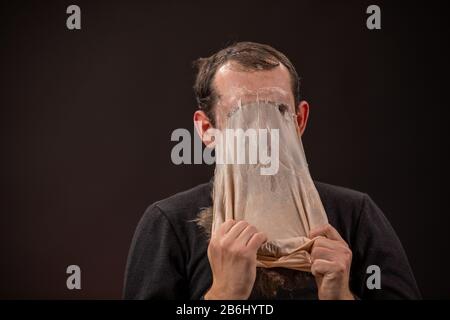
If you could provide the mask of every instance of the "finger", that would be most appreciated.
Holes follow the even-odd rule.
[[[319,276],[324,275],[333,271],[334,270],[334,266],[332,262],[326,260],[320,259],[318,259],[314,261],[311,266],[311,272],[315,277]]]
[[[327,238],[332,240],[343,241],[345,242],[336,229],[329,224],[325,225],[312,230],[311,231],[309,235],[310,238],[314,238],[318,236],[323,236]]]
[[[253,234],[249,241],[248,240],[247,247],[249,249],[256,252],[261,246],[261,245],[267,241],[267,237],[264,233],[260,232]]]
[[[255,227],[251,225],[247,225],[247,226],[239,235],[236,241],[240,244],[244,246],[246,246],[248,242],[254,234],[258,232],[258,231]]]
[[[335,253],[334,251],[327,248],[319,247],[315,247],[317,248],[313,248],[311,252],[311,258],[313,262],[316,260],[322,260],[333,261],[335,258]]]
[[[229,219],[222,224],[217,231],[218,235],[221,236],[225,235],[236,223],[238,221],[231,219]]]
[[[331,240],[327,238],[321,237],[320,237],[316,239],[313,244],[313,248],[319,247],[335,250],[348,247],[345,242],[341,241]]]
[[[225,237],[229,239],[234,241],[239,235],[247,226],[248,224],[246,221],[242,220],[234,224],[231,228],[225,235]]]

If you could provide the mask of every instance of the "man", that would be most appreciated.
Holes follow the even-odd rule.
[[[311,273],[281,268],[268,269],[256,267],[257,251],[266,240],[266,235],[245,221],[228,220],[210,235],[211,225],[211,211],[203,210],[212,206],[212,181],[158,202],[149,207],[139,223],[131,246],[127,265],[124,297],[128,299],[246,299],[261,298],[284,299],[418,299],[420,295],[404,251],[394,231],[381,211],[366,194],[315,181],[315,185],[330,223],[310,231],[309,238],[322,236],[315,241],[311,250]],[[270,46],[247,42],[240,42],[218,52],[210,57],[198,60],[198,72],[194,87],[199,109],[193,114],[196,128],[205,145],[211,143],[207,129],[220,127],[230,110],[218,103],[220,97],[234,88],[256,91],[262,88],[277,87],[289,92],[289,104],[293,110],[300,135],[305,131],[309,112],[309,104],[300,98],[299,87],[299,78],[294,67],[287,57]],[[367,270],[379,271],[380,285],[371,286],[368,280],[372,273]]]

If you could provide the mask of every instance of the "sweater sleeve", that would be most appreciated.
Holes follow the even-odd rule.
[[[137,226],[131,245],[129,252],[125,276],[124,293],[124,299],[187,299],[187,294],[186,282],[184,274],[185,258],[180,246],[177,236],[172,226],[163,211],[156,204],[152,204],[146,211]]]
[[[362,204],[359,222],[357,226],[355,237],[355,242],[352,249],[353,253],[353,270],[358,270],[351,275],[351,286],[354,293],[361,299],[420,299],[421,297],[405,252],[394,230],[383,213],[377,206],[369,196],[365,195]],[[373,288],[369,289],[367,282],[368,278],[375,274],[369,268],[369,266],[379,267],[380,273],[380,289]],[[372,282],[372,277],[368,282]]]

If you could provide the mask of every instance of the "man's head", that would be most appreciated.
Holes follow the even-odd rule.
[[[288,103],[291,111],[296,113],[300,132],[302,133],[306,125],[309,107],[306,101],[301,101],[299,89],[299,77],[293,65],[284,54],[267,45],[250,42],[239,42],[219,51],[208,58],[201,58],[196,61],[198,72],[195,82],[194,89],[199,109],[194,114],[194,120],[199,133],[202,138],[206,130],[212,127],[220,128],[226,115],[231,111],[229,105],[219,103],[235,93],[237,89],[244,89],[253,93],[265,88],[278,88],[288,93]]]

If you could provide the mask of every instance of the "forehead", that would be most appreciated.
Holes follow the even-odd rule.
[[[243,105],[260,100],[286,104],[293,113],[295,109],[294,102],[294,97],[292,91],[290,74],[286,67],[282,64],[270,70],[247,70],[235,63],[229,62],[220,67],[216,73],[213,84],[218,97],[218,101],[215,107],[216,109],[215,115],[218,127],[224,126],[229,113],[239,104]]]
[[[243,88],[249,91],[256,91],[262,88],[277,87],[285,91],[290,93],[293,98],[290,75],[286,67],[282,64],[270,70],[247,70],[240,66],[234,62],[228,62],[220,67],[217,71],[214,78],[214,86],[216,91],[219,96],[224,96],[231,95],[238,88]]]

